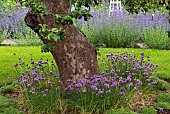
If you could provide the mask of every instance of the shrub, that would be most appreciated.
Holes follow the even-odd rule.
[[[154,107],[157,109],[163,108],[164,109],[170,110],[170,104],[166,102],[156,102],[158,103],[154,104]]]
[[[139,112],[139,113],[144,114],[157,114],[157,110],[152,106],[148,107],[149,106],[146,106],[142,107],[142,108]]]
[[[163,93],[158,95],[156,100],[158,101],[156,102],[166,102],[170,104],[170,94],[168,93]]]
[[[138,114],[134,112],[128,108],[119,108],[121,109],[116,109],[110,110],[105,112],[104,114]]]
[[[115,48],[124,47],[136,47],[135,43],[142,42],[146,44],[151,48],[162,49],[169,49],[170,45],[168,36],[167,31],[170,30],[170,25],[167,18],[160,13],[154,13],[154,15],[151,13],[146,13],[140,12],[140,14],[130,14],[126,11],[125,10],[121,11],[116,11],[110,12],[104,9],[102,10],[92,10],[91,13],[93,17],[87,22],[86,23],[82,17],[82,19],[78,21],[77,25],[87,37],[93,44],[101,48],[104,44],[104,47],[117,47]]]
[[[151,76],[152,80],[156,80],[157,84],[153,86],[156,88],[160,90],[163,90],[164,91],[169,89],[170,87],[169,83],[165,81],[158,78],[159,77],[152,76],[152,78]]]
[[[109,16],[109,12],[104,10],[99,11],[95,10],[92,10],[91,13],[93,16],[87,23],[83,22],[83,19],[80,20],[78,24],[78,25],[87,37],[92,43],[98,47],[100,47],[104,44],[107,47],[134,47],[134,45],[139,39],[139,37],[138,30],[133,21],[127,12],[124,11],[123,13],[121,12],[112,12],[111,16],[110,14]]]
[[[144,30],[143,36],[143,40],[149,48],[158,49],[166,49],[170,48],[170,37],[169,39],[168,34],[165,29],[161,28],[156,28],[158,29],[153,28],[149,28],[149,29]]]
[[[0,113],[3,113],[3,114],[9,114],[9,113],[7,113],[7,110],[9,108],[13,110],[17,110],[18,107],[17,101],[13,99],[8,99],[8,98],[0,96]],[[10,111],[8,110],[8,112]],[[10,114],[12,114],[10,113]],[[17,113],[16,114],[17,114]]]
[[[0,93],[5,94],[13,91],[14,89],[14,87],[10,85],[7,85],[0,88]]]

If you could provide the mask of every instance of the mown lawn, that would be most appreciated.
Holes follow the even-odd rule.
[[[15,46],[17,47],[11,46],[0,46],[0,86],[1,86],[7,83],[7,84],[12,82],[17,79],[18,75],[16,71],[15,70],[14,64],[18,62],[18,58],[21,57],[24,62],[29,63],[30,63],[31,55],[29,54],[32,54],[32,58],[36,61],[40,59],[41,58],[45,58],[43,59],[49,58],[47,59],[53,60],[51,54],[49,53],[42,53],[41,51],[41,47],[37,46],[24,46],[26,47],[22,46],[23,47]],[[10,80],[7,80],[8,77],[10,77]]]
[[[3,84],[8,84],[12,82],[17,79],[18,75],[13,65],[17,62],[18,62],[18,58],[21,57],[23,61],[29,63],[30,61],[31,55],[29,54],[32,54],[32,58],[36,61],[40,59],[41,58],[46,59],[53,60],[53,58],[50,53],[42,53],[41,51],[41,47],[39,46],[21,46],[23,47],[15,46],[0,46],[0,86],[5,85]],[[140,49],[122,48],[100,48],[99,50],[101,54],[100,58],[102,58],[106,55],[105,54],[112,52],[113,53],[121,52],[125,52],[127,51],[132,54],[137,54],[137,57],[140,57],[140,53],[143,52],[144,52],[146,56],[150,56],[151,58],[151,62],[152,62],[159,65],[158,69],[157,70],[161,73],[161,77],[164,77],[170,79],[170,50],[163,50],[145,49]]]

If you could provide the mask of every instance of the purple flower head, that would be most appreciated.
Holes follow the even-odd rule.
[[[157,81],[155,80],[151,83],[155,85],[156,83],[157,85]]]
[[[138,96],[134,96],[135,99],[138,99]]]
[[[28,101],[30,100],[26,100],[26,103],[30,102]]]
[[[97,86],[91,85],[91,88],[94,90],[98,90]]]
[[[121,71],[119,69],[115,71],[119,73]]]
[[[32,61],[31,60],[31,64],[34,64],[36,62]]]
[[[18,59],[19,60],[21,60],[20,56]]]
[[[48,89],[45,89],[45,92],[48,92]]]
[[[43,94],[43,97],[46,97],[46,94]]]
[[[111,69],[110,74],[113,74],[114,72],[114,70],[112,70]]]
[[[148,86],[151,86],[150,82],[149,84],[148,82]]]
[[[83,92],[81,93],[86,93],[88,91],[85,89],[81,91]]]
[[[31,85],[32,84],[27,84],[27,87],[30,87]]]
[[[105,84],[107,83],[104,84],[105,88],[109,88],[109,84]]]
[[[76,89],[77,88],[81,88],[83,85],[80,83],[76,83],[78,84],[75,84]]]
[[[48,82],[49,85],[53,83],[52,82]]]
[[[120,95],[124,95],[126,93],[123,92],[119,92]]]
[[[149,107],[150,107],[150,102],[146,105]]]
[[[107,93],[105,94],[110,94],[111,92],[111,90],[109,90],[105,92]]]
[[[133,90],[136,90],[138,88],[136,87],[135,86]]]
[[[105,92],[101,90],[100,91],[99,89],[98,94],[103,94]]]
[[[14,64],[14,67],[17,67],[18,65],[18,63]]]
[[[160,111],[163,112],[163,108],[159,108]]]

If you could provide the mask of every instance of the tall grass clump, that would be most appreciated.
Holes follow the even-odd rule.
[[[38,62],[32,60],[28,65],[19,58],[19,62],[14,65],[17,71],[21,72],[19,79],[21,92],[21,96],[20,103],[24,106],[28,108],[30,112],[35,113],[73,113],[77,114],[96,113],[103,113],[108,110],[120,108],[124,107],[128,107],[132,102],[143,94],[155,85],[157,84],[157,80],[151,78],[152,75],[157,75],[156,68],[159,66],[150,62],[150,57],[145,58],[143,53],[141,53],[141,58],[139,59],[134,55],[132,55],[127,52],[124,53],[112,54],[107,54],[105,58],[99,60],[99,62],[101,73],[92,77],[85,76],[74,84],[70,78],[63,86],[60,80],[60,76],[56,73],[57,69],[54,63],[50,63],[49,60],[43,62],[41,58]]]
[[[94,9],[90,12],[92,16],[86,23],[83,18],[78,21],[77,25],[92,43],[97,46],[114,47],[118,48],[121,47],[135,47],[137,42],[138,43],[144,43],[150,47],[150,48],[161,49],[169,49],[169,40],[168,35],[166,31],[170,30],[170,25],[167,18],[160,13],[153,13],[155,14],[150,13],[146,13],[140,12],[140,14],[131,14],[125,10],[119,11],[118,10],[112,11],[108,11],[107,9],[97,10]]]

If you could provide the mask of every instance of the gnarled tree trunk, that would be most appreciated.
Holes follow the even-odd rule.
[[[86,76],[89,77],[99,73],[97,61],[97,57],[95,49],[92,45],[82,33],[72,25],[71,26],[67,25],[57,25],[55,22],[55,16],[51,15],[53,14],[60,14],[69,15],[70,13],[70,8],[71,6],[65,1],[67,0],[40,0],[46,5],[47,11],[49,14],[43,18],[42,19],[40,15],[35,15],[30,13],[32,12],[30,11],[26,14],[25,21],[27,25],[31,28],[37,33],[39,34],[39,24],[47,24],[49,29],[58,27],[62,27],[65,31],[64,33],[66,37],[67,38],[63,41],[55,42],[54,40],[50,40],[50,41],[42,37],[41,36],[41,40],[46,44],[50,44],[53,48],[53,50],[51,50],[51,52],[57,64],[61,78],[62,82],[65,83],[67,79],[70,79],[74,81],[72,82],[78,82],[76,81]]]

